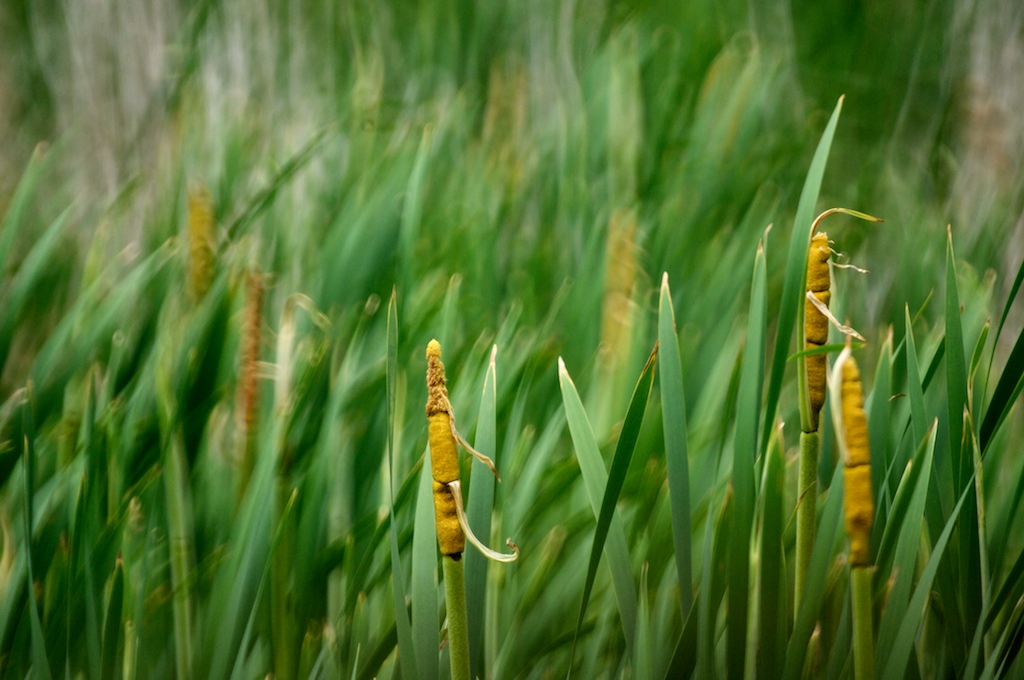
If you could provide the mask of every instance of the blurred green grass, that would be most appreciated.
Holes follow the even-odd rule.
[[[97,674],[112,643],[125,676],[174,677],[184,663],[174,607],[188,600],[194,677],[390,675],[398,664],[395,584],[436,583],[435,565],[411,562],[424,429],[421,353],[432,336],[443,341],[460,427],[476,424],[492,344],[498,344],[495,459],[505,481],[495,488],[492,545],[510,534],[524,551],[520,563],[487,570],[482,663],[492,677],[541,677],[566,670],[595,522],[566,430],[555,366],[560,356],[573,377],[607,465],[636,379],[658,335],[659,283],[669,272],[686,406],[694,580],[710,592],[697,593],[704,670],[725,672],[725,572],[708,572],[712,556],[743,549],[718,540],[741,508],[730,485],[737,422],[760,419],[760,399],[739,378],[746,353],[751,264],[764,237],[767,353],[772,351],[791,227],[812,154],[838,97],[847,95],[816,210],[842,204],[887,218],[879,227],[840,218],[827,228],[838,249],[871,274],[840,270],[834,304],[870,341],[861,363],[867,377],[891,360],[893,394],[906,392],[907,354],[876,359],[891,326],[899,343],[909,306],[923,373],[943,344],[946,326],[946,223],[952,227],[967,357],[986,320],[1000,315],[1021,256],[1016,228],[1024,195],[1014,154],[1023,121],[994,90],[1001,72],[982,58],[1001,18],[1006,50],[1021,49],[1013,2],[934,1],[892,8],[883,2],[777,3],[769,11],[740,2],[496,2],[286,3],[148,0],[128,7],[9,0],[0,7],[4,36],[0,101],[12,101],[0,130],[0,505],[4,534],[0,571],[0,670],[18,678],[47,658],[51,673]],[[616,676],[626,668],[661,678],[672,665],[687,613],[676,608],[676,501],[669,498],[659,398],[642,426],[618,505],[635,576],[643,572],[638,640],[623,640],[609,573],[600,571],[575,658],[578,677]],[[246,270],[267,272],[255,470],[248,488],[238,489],[236,393]],[[209,187],[218,238],[215,284],[199,306],[188,303],[187,194]],[[1016,410],[990,446],[985,477],[990,526],[1009,527],[1017,515],[1020,462],[1007,452],[1022,423]],[[1001,345],[992,340],[992,383],[971,376],[977,425],[1019,331],[1014,310]],[[911,459],[922,435],[903,436],[910,406],[897,398],[887,419],[888,461]],[[994,583],[1010,583],[1021,539],[994,531]],[[398,289],[393,411],[386,408],[387,299]],[[103,627],[120,555],[124,626]],[[795,371],[787,370],[777,417],[796,424]],[[944,370],[924,406],[947,426]],[[961,673],[972,631],[935,666]],[[180,575],[172,574],[172,542],[191,546]],[[826,435],[819,481],[827,487],[834,460]],[[34,461],[24,465],[27,412],[32,412]],[[831,582],[826,596],[837,622],[844,592]],[[940,488],[944,523],[961,490]],[[1000,630],[1018,631],[1012,605],[999,615]],[[30,590],[39,604],[41,630],[30,625]],[[404,577],[393,582],[390,530]],[[792,480],[792,432],[780,444]],[[168,482],[165,470],[180,461],[187,475]],[[940,435],[935,465],[954,455]],[[788,552],[793,533],[785,522],[777,530]]]

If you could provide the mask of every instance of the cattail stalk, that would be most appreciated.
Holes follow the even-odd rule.
[[[464,570],[461,559],[465,546],[465,536],[458,520],[453,492],[448,483],[459,481],[459,469],[456,440],[451,427],[451,416],[447,393],[446,380],[440,345],[435,339],[428,344],[427,353],[428,366],[427,373],[428,397],[426,409],[427,413],[436,529],[442,560],[448,618],[448,640],[452,680],[470,680],[470,664],[465,595]]]
[[[817,491],[817,474],[820,440],[818,430],[820,412],[825,401],[827,370],[827,355],[823,352],[803,355],[798,363],[798,382],[801,429],[798,475],[798,496],[794,612],[798,613],[801,596],[805,588],[816,531]],[[879,218],[845,208],[832,208],[820,214],[811,225],[806,278],[806,286],[800,347],[805,351],[820,349],[827,343],[830,323],[846,336],[864,340],[855,330],[838,322],[829,310],[831,277],[829,267],[831,251],[827,234],[817,232],[818,227],[825,218],[836,213],[846,214],[866,221],[883,222]]]
[[[463,555],[467,538],[487,557],[497,561],[510,562],[518,557],[518,548],[509,540],[505,541],[513,550],[513,554],[500,554],[489,549],[473,535],[463,508],[457,452],[459,444],[487,465],[497,478],[497,472],[492,461],[472,448],[456,431],[453,411],[449,401],[440,344],[435,340],[431,340],[426,350],[428,399],[426,404],[436,530],[441,554],[448,619],[448,641],[452,680],[470,680],[470,658]]]
[[[795,575],[795,601],[794,612],[798,611],[801,595],[804,590],[814,541],[817,503],[817,473],[820,441],[818,433],[818,420],[825,396],[826,372],[826,354],[804,355],[801,361],[804,368],[805,380],[800,382],[807,396],[801,399],[801,426],[798,478],[797,548]],[[808,256],[806,286],[807,296],[813,296],[827,306],[830,300],[829,244],[826,233],[819,233],[812,236]],[[828,319],[808,298],[804,307],[803,348],[809,349],[824,346],[828,335]]]
[[[871,480],[869,436],[864,408],[863,392],[858,368],[848,346],[838,357],[830,382],[833,395],[839,397],[840,409],[834,409],[839,445],[844,464],[844,503],[845,525],[850,544],[849,555],[854,640],[854,675],[857,680],[869,680],[874,678],[874,658],[871,590],[870,537],[873,519],[873,502]]]

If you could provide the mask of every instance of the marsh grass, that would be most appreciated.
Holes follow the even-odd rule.
[[[7,677],[447,677],[450,659],[422,409],[422,347],[435,335],[444,344],[461,431],[502,473],[497,485],[479,462],[461,462],[469,524],[489,546],[513,535],[522,555],[513,565],[465,559],[469,660],[473,677],[841,677],[853,674],[853,616],[835,436],[823,412],[816,526],[799,603],[794,594],[799,352],[796,341],[811,220],[825,205],[858,205],[888,223],[844,227],[843,247],[872,273],[846,282],[832,306],[867,338],[854,350],[863,369],[875,506],[869,587],[878,677],[1017,677],[1022,671],[1024,552],[1016,527],[1024,494],[1024,463],[1017,454],[1024,355],[1018,295],[1024,271],[1018,262],[983,272],[1016,224],[1016,195],[1006,187],[982,225],[947,219],[972,212],[944,191],[942,159],[920,160],[921,149],[946,149],[956,117],[930,86],[960,76],[956,59],[934,49],[937,34],[962,41],[961,26],[939,12],[918,32],[910,15],[892,25],[923,59],[898,87],[887,80],[866,98],[863,73],[836,67],[826,80],[807,81],[828,41],[827,64],[867,43],[796,13],[790,31],[768,33],[742,3],[550,4],[448,2],[371,4],[157,3],[168,35],[149,81],[120,52],[98,99],[52,97],[53,144],[28,157],[0,206],[0,675]],[[26,3],[14,3],[26,17],[25,28],[56,51],[88,43],[90,60],[103,53],[78,9],[61,23]],[[202,239],[217,255],[198,283],[191,266],[213,252],[190,245],[188,190],[210,187]],[[896,115],[903,121],[950,114],[942,126],[874,119],[864,108]],[[47,72],[40,85],[56,94],[63,72]],[[112,119],[131,122],[123,140],[112,140]],[[836,82],[855,88],[839,107]],[[257,293],[252,271],[269,277]]]

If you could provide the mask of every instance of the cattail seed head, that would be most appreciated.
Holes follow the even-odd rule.
[[[823,232],[819,232],[812,237],[808,255],[807,290],[817,292],[830,290],[830,276],[828,264],[831,254],[827,234]]]
[[[189,192],[188,232],[189,252],[189,294],[193,304],[201,301],[212,286],[215,274],[215,240],[212,196],[204,186]]]
[[[239,363],[239,377],[236,402],[236,426],[240,444],[240,462],[242,473],[243,487],[247,482],[252,470],[258,400],[258,366],[260,358],[264,287],[264,276],[254,267],[246,275],[246,293],[244,315],[241,331],[241,343]]]
[[[816,432],[818,416],[825,400],[827,369],[827,359],[824,353],[805,356],[808,391],[808,395],[810,403],[812,416],[812,422]],[[816,345],[807,342],[805,349],[813,349]]]
[[[846,530],[850,541],[850,565],[855,566],[868,566],[870,559],[869,549],[871,528],[873,521],[873,500],[871,478],[869,441],[860,374],[848,347],[840,354],[833,372],[831,382],[834,398],[838,395],[840,404],[837,427],[844,464],[844,509]]]
[[[427,373],[428,398],[426,408],[428,419],[428,437],[430,449],[435,522],[441,554],[454,557],[460,556],[465,548],[465,536],[459,522],[454,494],[449,484],[459,481],[459,465],[457,455],[457,445],[451,424],[451,418],[444,367],[441,358],[441,346],[436,340],[431,340],[426,351],[428,364]]]
[[[808,255],[806,287],[807,292],[827,307],[830,301],[830,283],[829,260],[831,254],[827,234],[818,232],[811,239]],[[823,353],[805,357],[810,423],[811,431],[817,431],[819,414],[825,399],[827,372],[827,358]],[[828,338],[828,320],[812,301],[805,297],[804,306],[804,327],[805,349],[811,349],[824,345]]]

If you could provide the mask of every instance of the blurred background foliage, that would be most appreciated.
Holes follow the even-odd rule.
[[[171,556],[165,533],[170,492],[157,479],[180,441],[190,501],[197,674],[230,667],[263,668],[271,656],[282,678],[328,662],[371,674],[395,659],[388,556],[379,518],[394,492],[406,570],[423,442],[422,352],[431,336],[443,341],[459,423],[472,432],[490,346],[499,345],[497,395],[500,529],[523,548],[523,560],[492,588],[510,603],[490,623],[488,668],[503,678],[524,654],[563,669],[573,621],[563,614],[577,603],[580,572],[558,567],[584,558],[590,519],[561,419],[554,361],[561,355],[578,383],[605,454],[655,336],[658,282],[668,271],[675,297],[694,461],[715,460],[731,415],[755,249],[767,226],[768,320],[779,306],[785,245],[811,155],[838,97],[846,97],[818,207],[844,205],[884,217],[882,226],[839,219],[827,226],[836,248],[871,274],[838,273],[837,307],[877,348],[889,329],[921,310],[918,346],[930,354],[940,340],[947,223],[953,226],[968,343],[1003,304],[1024,251],[1024,90],[1012,86],[1024,67],[1024,7],[1013,0],[698,2],[398,0],[387,2],[191,0],[2,1],[0,15],[0,300],[0,481],[3,491],[5,612],[0,648],[13,674],[31,662],[14,651],[33,632],[10,612],[27,612],[22,522],[26,475],[37,487],[35,576],[46,573],[42,629],[53,670],[99,663],[96,640],[61,640],[63,621],[101,620],[120,552],[126,585],[124,617],[137,627],[136,653],[155,678],[173,674]],[[625,489],[635,561],[648,563],[652,591],[671,575],[661,442],[649,423]],[[245,273],[255,268],[267,275],[261,334],[258,458],[251,487],[238,483],[239,356],[246,305]],[[272,652],[258,593],[275,526],[297,556],[288,577],[292,646],[306,656],[283,662]],[[199,305],[188,302],[188,196],[206,188],[214,218],[215,281]],[[397,287],[400,327],[395,462],[386,461],[385,394],[386,300]],[[622,639],[593,634],[595,654],[576,656],[593,673],[617,667]],[[716,502],[714,465],[694,481],[695,528]],[[664,608],[659,662],[666,666],[681,620]],[[37,469],[26,470],[20,444],[29,429],[39,433]],[[88,569],[72,561],[76,530],[93,540]],[[795,389],[785,389],[780,417],[796,423]],[[606,612],[587,629],[616,630]],[[247,620],[261,643],[241,644]],[[21,412],[31,382],[31,423]],[[77,599],[62,580],[87,585]],[[861,369],[873,375],[874,350]]]

